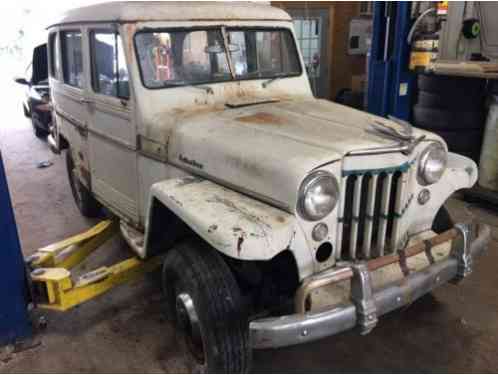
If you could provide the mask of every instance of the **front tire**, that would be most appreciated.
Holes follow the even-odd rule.
[[[78,208],[82,215],[89,218],[95,218],[101,216],[101,206],[99,202],[93,197],[91,193],[79,180],[75,172],[75,168],[74,163],[71,152],[71,149],[68,149],[66,153],[66,167],[69,181],[73,197]]]
[[[190,372],[217,373],[245,373],[249,371],[251,359],[251,349],[249,345],[248,319],[236,280],[220,255],[208,245],[198,240],[187,240],[168,252],[163,265],[163,289],[166,299],[168,316],[175,325],[185,357]]]

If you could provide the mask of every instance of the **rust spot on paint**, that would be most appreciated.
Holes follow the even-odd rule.
[[[272,124],[281,125],[284,123],[283,119],[277,116],[270,113],[264,112],[257,112],[257,113],[250,115],[236,118],[237,121],[246,123],[265,124]]]
[[[244,237],[240,236],[238,239],[237,244],[237,250],[239,257],[242,250],[242,245],[244,241]]]
[[[89,170],[87,169],[82,165],[80,165],[80,173],[82,178],[89,184],[90,184],[91,179]]]
[[[136,29],[136,25],[133,23],[128,23],[130,24],[126,24],[125,27],[127,31],[128,37],[127,42],[126,44],[130,55],[131,57],[134,51],[133,39]],[[133,63],[133,59],[130,59],[132,63]]]
[[[284,223],[285,222],[285,218],[281,216],[277,216],[276,219],[276,221],[280,223]]]

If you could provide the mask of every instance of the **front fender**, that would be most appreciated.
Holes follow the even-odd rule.
[[[294,216],[281,210],[207,180],[196,177],[185,177],[172,179],[156,183],[151,188],[151,200],[149,208],[156,199],[169,209],[189,227],[212,246],[229,257],[245,260],[269,260],[282,251],[287,249],[293,252],[301,274],[307,268],[312,269],[312,261],[303,236]],[[163,230],[168,230],[166,222]],[[147,227],[152,225],[148,222]]]
[[[453,193],[461,189],[470,188],[476,183],[478,174],[475,162],[464,156],[450,152],[448,155],[448,161],[447,168],[441,179],[438,183],[428,186],[419,186],[414,192],[416,198],[422,189],[428,189],[432,198],[424,205],[420,205],[415,198],[415,203],[410,206],[406,213],[407,216],[414,217],[410,231],[412,235],[432,228],[432,224],[439,209]]]

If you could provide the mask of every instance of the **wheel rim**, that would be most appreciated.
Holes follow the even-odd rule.
[[[180,330],[184,333],[188,349],[199,364],[205,363],[204,347],[201,332],[199,320],[192,297],[187,293],[180,293],[176,299],[176,311],[177,319]]]

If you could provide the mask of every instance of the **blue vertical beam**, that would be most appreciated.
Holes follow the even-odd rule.
[[[411,106],[414,83],[414,74],[409,71],[409,63],[410,47],[406,42],[407,37],[411,23],[411,2],[375,2],[374,7],[373,32],[369,66],[368,89],[368,111],[382,116],[392,115],[410,121],[411,117]]]
[[[386,19],[385,15],[386,7],[384,2],[378,1],[374,3],[373,22],[373,30],[368,73],[368,97],[367,101],[368,105],[368,111],[375,114],[383,115],[384,111],[384,98],[391,96],[387,91],[386,93],[387,88],[385,84],[386,70],[385,72],[386,63],[384,56],[384,49],[386,29]]]
[[[27,310],[27,298],[28,294],[23,256],[22,255],[14,215],[12,207],[1,152],[0,150],[0,345],[12,343],[18,339],[26,337],[31,335],[31,327]]]
[[[411,46],[407,44],[407,38],[411,25],[411,12],[412,2],[398,2],[396,20],[394,48],[394,87],[393,104],[391,112],[395,116],[410,121],[411,117],[412,96],[414,92],[415,74],[409,70],[409,63]]]

